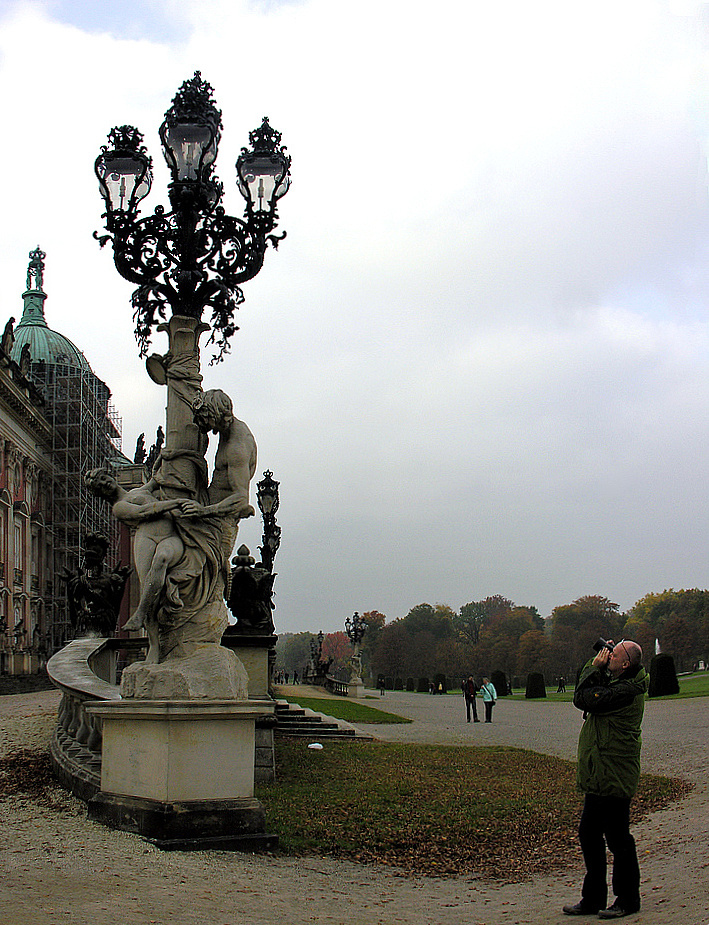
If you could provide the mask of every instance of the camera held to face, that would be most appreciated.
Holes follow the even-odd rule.
[[[598,653],[604,648],[606,648],[612,652],[614,648],[614,644],[609,642],[600,636],[597,641],[593,645],[593,650]]]

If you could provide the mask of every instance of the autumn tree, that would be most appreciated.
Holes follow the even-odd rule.
[[[589,595],[579,598],[570,604],[555,607],[551,615],[551,634],[552,644],[559,636],[563,636],[566,647],[565,653],[566,663],[558,667],[558,672],[568,677],[574,677],[576,672],[593,654],[592,649],[593,644],[599,637],[617,639],[621,638],[624,619],[619,612],[618,605],[607,598],[599,595]]]
[[[472,645],[478,644],[482,627],[497,618],[509,612],[515,606],[512,601],[500,595],[493,595],[479,601],[473,601],[463,605],[458,613],[454,618],[454,627],[459,634]]]
[[[324,635],[322,647],[322,658],[327,659],[333,659],[330,669],[330,673],[342,680],[349,680],[351,667],[350,660],[353,654],[353,648],[349,639],[344,631],[338,631]]]
[[[372,675],[372,655],[376,648],[386,621],[386,616],[382,613],[373,609],[372,611],[363,612],[360,617],[366,628],[361,647],[361,652],[363,676]]]
[[[457,640],[453,624],[454,613],[448,605],[422,603],[412,608],[405,617],[396,620],[381,629],[377,642],[371,652],[372,673],[402,678],[426,676],[430,677],[439,672],[448,671],[451,666],[457,667],[459,663],[457,646],[443,645]]]
[[[643,652],[643,663],[648,669],[651,661],[655,654],[656,641],[657,637],[655,631],[650,624],[643,619],[630,615],[626,621],[623,628],[622,634],[624,638],[636,641],[640,646]]]
[[[472,646],[478,645],[481,629],[487,616],[487,614],[482,602],[473,601],[461,606],[459,613],[453,620],[454,626],[460,637]]]
[[[454,629],[453,625],[454,613],[447,605],[437,604],[433,606],[427,603],[423,603],[412,608],[404,618],[402,622],[405,628],[412,636],[424,632],[429,633],[434,639],[444,639],[454,635]]]
[[[411,667],[415,662],[415,645],[411,635],[404,627],[403,620],[399,619],[394,621],[383,628],[372,654],[372,672],[376,677],[380,674],[394,678],[399,677],[403,678],[409,675]]]
[[[549,641],[542,630],[536,628],[532,628],[523,633],[519,639],[516,659],[517,673],[523,677],[530,673],[538,672],[546,675],[548,669]]]
[[[692,670],[699,648],[696,630],[696,625],[692,622],[681,612],[673,612],[664,620],[661,630],[661,643],[662,653],[673,655],[676,668],[679,672]]]
[[[515,605],[509,601],[498,596],[494,599],[494,604],[481,629],[478,646],[474,649],[474,656],[479,674],[489,674],[494,670],[504,671],[508,678],[512,677],[517,669],[518,648],[521,637],[530,630],[540,631],[544,624],[535,607],[521,606]]]
[[[472,672],[469,648],[460,638],[454,636],[440,641],[436,649],[436,664],[439,670],[449,678],[463,680]]]
[[[701,659],[709,660],[709,591],[697,589],[679,590],[668,589],[658,593],[648,593],[631,608],[629,618],[650,626],[659,641],[662,652],[674,655],[677,669],[685,670]]]

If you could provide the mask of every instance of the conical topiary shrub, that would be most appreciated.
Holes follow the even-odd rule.
[[[509,692],[507,678],[506,674],[501,671],[493,671],[490,679],[496,690],[498,697],[506,696]]]
[[[656,697],[669,695],[679,693],[679,686],[673,658],[670,654],[660,654],[653,657],[650,666],[650,674],[649,697]]]
[[[526,699],[546,698],[546,690],[544,677],[541,672],[532,672],[527,677],[525,696]]]

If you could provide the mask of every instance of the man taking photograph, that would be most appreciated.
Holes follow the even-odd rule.
[[[637,789],[640,771],[641,726],[649,677],[642,665],[642,650],[637,643],[624,639],[617,643],[601,641],[598,653],[582,670],[574,694],[574,705],[585,713],[578,746],[577,786],[586,796],[579,828],[579,838],[586,868],[581,901],[562,907],[567,915],[596,915],[603,919],[620,918],[637,912],[640,907],[640,875],[634,839],[629,830],[630,803]],[[616,899],[607,909],[606,845],[613,856],[612,886]]]

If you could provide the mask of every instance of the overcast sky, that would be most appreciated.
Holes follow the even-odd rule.
[[[39,244],[46,253],[47,324],[74,340],[109,387],[123,422],[123,450],[131,457],[141,431],[149,445],[164,416],[165,392],[148,378],[133,336],[129,284],[117,275],[109,245],[102,252],[91,233],[103,225],[93,162],[112,125],[133,123],[145,134],[157,177],[142,214],[168,199],[157,130],[178,86],[198,68],[213,87],[225,123],[216,171],[226,186],[226,210],[241,216],[244,207],[234,183],[234,160],[265,114],[293,155],[293,187],[278,209],[287,238],[245,289],[231,356],[218,367],[204,365],[205,388],[224,388],[259,442],[259,475],[269,467],[281,484],[276,631],[340,630],[353,611],[380,610],[393,620],[421,601],[459,606],[495,593],[538,608],[542,616],[584,594],[603,594],[627,609],[648,591],[708,585],[709,291],[708,75],[709,15],[703,4],[638,2],[478,2],[474,0],[122,0],[0,0],[0,96],[2,103],[0,263],[0,322],[20,313],[29,251]],[[260,541],[260,521],[243,524],[240,536],[254,550]],[[167,349],[159,333],[153,349]]]

